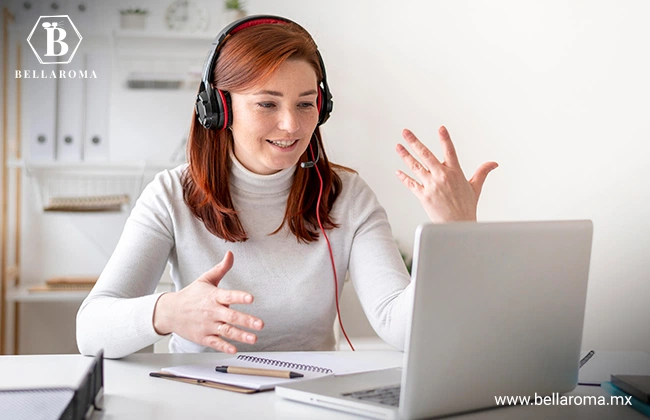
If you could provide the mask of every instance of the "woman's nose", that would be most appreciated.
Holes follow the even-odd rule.
[[[293,110],[286,110],[280,114],[280,118],[278,124],[278,128],[289,133],[293,133],[297,132],[300,128],[300,122],[298,112]]]

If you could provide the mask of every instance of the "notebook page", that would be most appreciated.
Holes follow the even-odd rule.
[[[250,355],[265,358],[283,360],[309,365],[313,365],[326,367],[332,370],[334,375],[342,375],[365,372],[402,366],[402,357],[393,358],[387,359],[382,357],[381,362],[370,360],[366,358],[354,357],[358,355],[351,352],[326,352],[307,351],[303,352],[268,352],[244,353],[246,355]]]
[[[321,366],[316,370],[310,367],[315,365],[304,366],[304,368],[292,364],[301,363],[289,358],[285,360],[275,359],[273,360],[293,365],[288,367],[275,366],[267,363],[234,358],[226,359],[217,359],[212,363],[205,363],[162,368],[163,372],[170,373],[175,375],[210,381],[252,389],[261,390],[273,389],[277,385],[285,383],[317,378],[332,375],[331,369]],[[260,376],[225,373],[215,371],[215,367],[223,365],[228,366],[247,367],[267,369],[289,370],[303,374],[304,378],[297,378],[291,379]]]
[[[170,367],[162,369],[162,371],[180,376],[206,380],[258,390],[272,389],[277,385],[284,383],[317,378],[333,374],[340,375],[363,372],[400,366],[402,364],[391,365],[375,363],[357,358],[351,358],[349,353],[345,352],[328,353],[310,352],[261,352],[250,354],[243,353],[227,359],[217,359],[212,363],[207,363]],[[304,374],[303,378],[288,379],[223,373],[214,371],[215,367],[220,365],[232,366],[290,370]],[[268,361],[285,363],[281,366],[277,363],[271,365]],[[255,361],[251,357],[261,359]],[[321,368],[316,369],[308,367]]]

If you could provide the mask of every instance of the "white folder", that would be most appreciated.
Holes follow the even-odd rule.
[[[83,145],[83,160],[88,161],[105,161],[109,159],[108,139],[110,82],[111,61],[104,49],[97,49],[96,52],[89,52],[84,55],[85,68],[89,75],[94,71],[97,78],[86,78],[85,101],[85,125]]]
[[[37,69],[38,77],[23,78],[21,84],[23,101],[22,106],[22,111],[25,134],[26,154],[28,160],[38,162],[54,161],[56,157],[56,123],[57,87],[56,78],[41,78],[40,69],[49,74],[53,70],[58,72],[57,65],[41,65],[29,46],[25,45],[22,51],[23,69]]]
[[[58,92],[57,111],[57,160],[65,162],[80,162],[82,159],[82,154],[84,115],[84,99],[85,79],[81,78],[66,78],[57,78]],[[60,70],[76,70],[79,68],[68,64],[63,64],[58,66]]]

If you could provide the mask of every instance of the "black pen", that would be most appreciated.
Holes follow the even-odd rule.
[[[580,361],[579,368],[580,368],[586,363],[590,360],[590,359],[595,353],[595,351],[594,350],[590,350]]]
[[[218,372],[234,374],[253,375],[258,376],[262,376],[284,378],[290,379],[303,377],[305,375],[298,373],[289,371],[281,370],[264,369],[243,367],[229,366],[218,366],[214,368]]]

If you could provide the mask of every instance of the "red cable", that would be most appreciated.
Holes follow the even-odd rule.
[[[323,189],[323,180],[317,165],[314,165],[315,168],[320,181],[320,187],[317,202],[317,221],[326,241],[328,248],[334,276],[336,307],[340,327],[352,351],[356,351],[355,350],[343,326],[342,320],[340,312],[338,293],[338,279],[332,249],[327,235],[322,225],[320,217],[320,205]],[[313,160],[314,155],[312,146],[310,141],[310,150]]]

